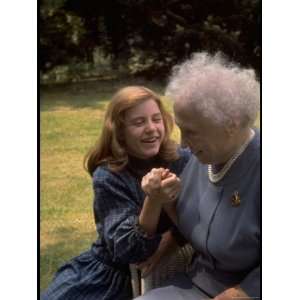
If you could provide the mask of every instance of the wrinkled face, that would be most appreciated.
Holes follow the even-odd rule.
[[[197,157],[199,161],[205,164],[223,164],[231,157],[234,144],[232,138],[226,129],[216,125],[208,119],[203,117],[190,106],[185,108],[182,104],[175,103],[174,107],[175,115],[175,120],[180,129],[183,142],[188,145],[192,152]]]
[[[150,158],[158,154],[160,147],[165,135],[165,129],[162,116],[159,108],[157,104],[154,99],[149,99],[139,104],[134,107],[127,110],[125,114],[125,119],[124,138],[126,147],[129,154],[139,158],[144,159]]]

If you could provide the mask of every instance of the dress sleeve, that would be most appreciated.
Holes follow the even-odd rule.
[[[261,283],[260,266],[258,266],[249,273],[248,274],[240,284],[240,286],[246,293],[250,298],[256,299],[260,299]]]
[[[94,192],[95,196],[94,201],[94,212],[95,216],[101,224],[99,233],[104,239],[110,253],[114,262],[125,264],[142,262],[152,255],[157,248],[161,239],[161,235],[148,236],[138,225],[138,218],[140,211],[139,205],[137,204],[133,194],[129,187],[119,179],[111,176],[100,177],[94,178],[93,183]]]

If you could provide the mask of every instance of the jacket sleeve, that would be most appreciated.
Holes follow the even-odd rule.
[[[260,299],[261,287],[261,283],[260,266],[258,266],[249,273],[248,274],[240,284],[240,286],[246,293],[250,298],[256,299]]]
[[[141,262],[145,260],[153,254],[157,248],[161,239],[161,235],[148,236],[139,226],[138,221],[140,210],[139,206],[134,199],[134,195],[126,184],[117,178],[115,178],[112,176],[97,177],[93,179],[94,196],[94,213],[96,218],[101,224],[96,228],[102,228],[99,234],[103,237],[114,262],[124,264]]]

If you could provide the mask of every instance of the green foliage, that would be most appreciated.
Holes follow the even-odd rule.
[[[217,0],[204,0],[200,1],[190,0],[181,1],[177,0],[117,0],[113,1],[107,0],[100,1],[94,0],[85,1],[75,0],[65,0],[63,4],[59,0],[61,6],[48,3],[47,9],[48,13],[41,13],[41,66],[43,70],[62,64],[81,62],[95,63],[93,53],[96,48],[101,49],[103,55],[111,57],[112,68],[127,65],[129,74],[138,75],[144,75],[150,78],[157,77],[165,77],[173,65],[190,56],[190,54],[197,51],[206,50],[211,52],[222,51],[232,59],[246,66],[253,66],[259,73],[261,65],[261,39],[260,35],[261,19],[261,0],[229,0],[225,1]]]
[[[40,36],[40,67],[42,71],[48,70],[58,65],[64,65],[73,63],[75,61],[80,61],[84,55],[84,53],[80,47],[82,43],[82,37],[85,32],[85,29],[79,17],[71,14],[61,9],[57,10],[49,8],[41,9],[40,18],[40,29],[42,34]]]

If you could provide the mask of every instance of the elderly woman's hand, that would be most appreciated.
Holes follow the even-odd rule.
[[[239,287],[233,287],[228,289],[216,296],[213,300],[251,300],[251,298]]]
[[[160,201],[162,205],[169,202],[175,200],[180,190],[180,179],[175,175],[177,174],[172,173],[167,169],[161,168],[157,168],[159,169],[154,168],[147,174],[143,177],[141,185],[143,190],[148,196],[151,200],[156,201]]]

